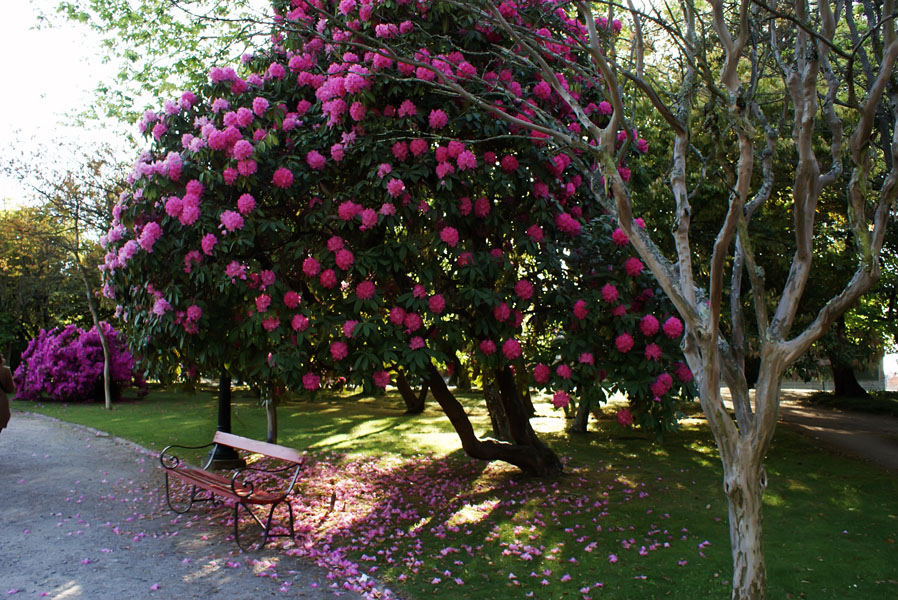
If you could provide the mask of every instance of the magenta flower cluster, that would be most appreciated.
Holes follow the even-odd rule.
[[[100,338],[95,327],[85,331],[73,324],[60,329],[42,330],[38,336],[30,341],[14,374],[18,399],[32,401],[43,400],[79,402],[102,398],[104,359]],[[111,350],[110,371],[113,382],[122,387],[134,384],[143,385],[143,380],[134,374],[134,359],[125,346],[118,332],[105,322],[101,325]]]

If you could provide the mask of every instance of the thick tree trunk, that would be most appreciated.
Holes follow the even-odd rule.
[[[536,413],[532,400],[529,384],[529,375],[525,369],[517,369],[514,373],[515,382],[522,405],[528,418],[532,418]]]
[[[833,378],[834,386],[834,395],[841,397],[867,397],[869,394],[859,383],[852,367],[848,364],[839,360],[832,352],[829,356]]]
[[[534,448],[547,467],[556,469],[560,472],[562,468],[560,460],[556,454],[543,443],[533,429],[521,398],[512,370],[508,366],[496,371],[497,382],[499,387],[500,395],[507,418],[512,439],[516,443]]]
[[[725,476],[725,490],[728,497],[730,532],[733,566],[733,600],[760,600],[766,596],[766,569],[762,541],[762,497],[766,482],[763,468],[753,464],[747,452],[743,452],[738,455]]]
[[[588,427],[588,421],[590,412],[591,404],[589,397],[585,394],[580,394],[577,412],[573,422],[569,430],[574,433],[587,433]]]
[[[402,371],[396,371],[396,386],[406,406],[406,415],[419,414],[423,412],[425,408],[425,402],[429,387],[427,382],[423,380],[420,392],[416,394],[409,384],[407,379]]]
[[[483,393],[491,423],[494,437],[499,440],[511,442],[512,438],[508,418],[501,400],[501,396],[498,388],[495,384],[484,382],[483,389]]]
[[[473,458],[485,460],[501,460],[517,466],[526,473],[537,476],[551,476],[562,473],[562,465],[557,456],[540,442],[538,446],[506,443],[490,439],[481,440],[476,435],[463,407],[449,390],[438,371],[433,365],[429,365],[427,378],[433,395],[452,424],[460,438],[464,451]]]

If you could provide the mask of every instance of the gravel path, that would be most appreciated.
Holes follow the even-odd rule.
[[[156,457],[131,444],[94,431],[34,415],[15,413],[9,427],[0,433],[0,596],[15,598],[93,599],[124,598],[130,600],[188,598],[241,600],[263,598],[361,598],[356,594],[331,589],[325,571],[270,548],[254,553],[240,553],[232,540],[225,539],[231,529],[209,519],[204,506],[178,519],[166,506]]]
[[[799,396],[785,396],[780,406],[780,420],[834,450],[858,457],[878,465],[891,472],[898,474],[898,419],[888,415],[875,415],[810,406],[801,402]]]

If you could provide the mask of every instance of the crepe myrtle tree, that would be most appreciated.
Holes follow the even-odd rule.
[[[383,30],[372,22],[355,23],[347,4],[333,11],[349,29],[317,27],[319,5],[279,11],[270,52],[245,57],[240,68],[212,67],[208,84],[144,115],[140,125],[152,145],[138,160],[107,237],[106,294],[116,299],[140,354],[164,373],[207,371],[227,362],[233,374],[271,391],[351,384],[385,387],[396,369],[424,380],[457,431],[465,451],[476,458],[505,460],[533,474],[559,473],[562,464],[531,428],[513,373],[522,370],[553,392],[558,407],[572,401],[605,370],[622,360],[658,363],[652,379],[634,383],[632,398],[638,423],[660,429],[670,426],[676,390],[689,376],[672,343],[663,351],[646,350],[662,316],[681,330],[680,320],[666,313],[651,317],[637,349],[631,334],[652,287],[638,258],[627,255],[628,237],[611,225],[589,188],[579,157],[552,146],[521,124],[540,113],[570,120],[568,106],[553,95],[536,67],[507,57],[463,12],[460,23],[446,4],[401,7],[408,18]],[[473,352],[495,382],[511,442],[480,438],[437,369],[461,351]],[[630,341],[607,353],[601,340],[591,339],[592,361],[586,346],[569,365],[553,364],[564,339],[586,335],[595,324],[584,320],[587,314]],[[479,103],[450,94],[437,82],[437,72],[465,80],[482,95],[520,106],[520,124],[498,119]],[[404,41],[424,68],[360,46],[351,34],[352,27]],[[572,71],[569,76],[598,122],[608,121],[612,112],[600,86]],[[624,276],[631,280],[612,299],[599,300],[603,287]],[[599,243],[617,251],[608,263],[581,250]],[[593,271],[578,292],[570,270],[583,263]],[[556,344],[525,356],[528,339],[540,336]],[[619,168],[648,150],[636,138]],[[604,218],[606,227],[584,227]]]
[[[763,463],[776,426],[781,376],[880,276],[880,256],[888,218],[898,192],[898,93],[895,64],[898,53],[894,2],[735,2],[679,3],[675,13],[614,12],[617,5],[579,2],[447,2],[453,11],[469,14],[471,30],[483,32],[494,45],[495,54],[539,75],[567,110],[563,114],[487,92],[486,73],[461,77],[389,34],[391,23],[402,23],[401,7],[420,13],[425,3],[369,4],[345,0],[334,10],[330,4],[314,3],[318,30],[330,27],[389,58],[433,73],[435,86],[547,141],[547,146],[577,159],[590,174],[587,187],[612,215],[674,306],[683,324],[683,350],[720,453],[728,502],[733,562],[733,598],[763,598],[766,594],[766,570],[762,546],[761,505],[768,478]],[[633,205],[646,190],[631,187],[619,164],[633,142],[628,134],[649,105],[651,123],[671,131],[669,183],[662,192],[675,216],[673,253],[664,254],[653,229],[637,227]],[[856,269],[806,327],[793,327],[812,267],[816,206],[823,190],[839,185],[855,243]],[[769,289],[752,240],[751,217],[771,202],[788,202],[792,209],[791,268],[782,290]],[[709,183],[725,191],[714,197],[725,208],[711,252],[699,264],[689,238],[694,192]],[[745,375],[743,302],[752,306],[758,329],[760,367],[754,395],[750,395]],[[612,109],[609,120],[599,121],[588,111],[588,101],[571,82],[571,72],[600,87]],[[780,145],[793,145],[798,158],[791,181],[779,183],[773,175],[773,158]],[[735,415],[728,412],[720,389],[724,383],[730,390]],[[608,23],[626,32],[625,39],[604,36]],[[288,20],[311,9],[301,3],[283,16]],[[357,23],[345,22],[339,14],[357,15]]]

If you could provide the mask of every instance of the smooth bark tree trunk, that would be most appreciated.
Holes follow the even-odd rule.
[[[425,401],[429,390],[429,386],[427,382],[423,380],[420,392],[416,394],[408,382],[407,377],[400,371],[396,371],[396,386],[406,406],[406,414],[410,415],[423,413],[425,406]]]
[[[87,301],[89,310],[100,341],[104,359],[103,372],[104,406],[106,410],[112,410],[112,389],[110,361],[111,353],[107,339],[100,323],[98,311],[86,271],[80,258],[80,254],[76,251],[74,254],[79,272],[85,287]]]
[[[765,597],[767,584],[766,569],[762,540],[762,498],[766,483],[763,468],[751,461],[747,453],[741,453],[725,475],[725,490],[728,500],[730,532],[733,566],[733,600],[757,600]]]
[[[459,437],[465,452],[473,458],[484,460],[501,460],[517,466],[526,473],[537,476],[549,476],[561,474],[563,468],[561,462],[553,452],[539,442],[539,445],[511,443],[490,439],[479,439],[476,434],[464,408],[450,391],[436,368],[432,364],[428,366],[428,381],[433,395],[452,424]]]

